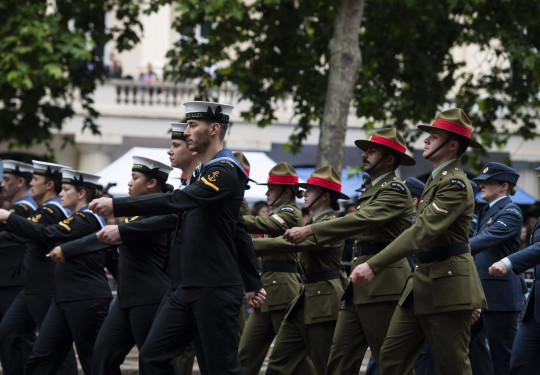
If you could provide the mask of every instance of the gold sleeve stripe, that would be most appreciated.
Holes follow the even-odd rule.
[[[285,224],[285,221],[280,217],[276,214],[274,214],[270,217],[272,218],[282,225]]]
[[[58,224],[65,228],[69,231],[71,231],[71,228],[66,224],[62,222],[61,222]]]
[[[435,203],[434,201],[433,204],[433,205],[435,209],[439,212],[447,214],[449,211],[438,207]]]
[[[207,185],[213,188],[217,191],[219,191],[219,188],[215,185],[208,181],[203,177],[201,177],[201,181],[202,181]]]

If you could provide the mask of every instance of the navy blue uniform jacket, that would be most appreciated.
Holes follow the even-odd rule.
[[[486,206],[480,213],[476,230],[474,237],[470,238],[470,246],[487,301],[489,311],[522,311],[523,305],[522,278],[514,273],[508,273],[504,277],[490,276],[488,270],[491,265],[499,260],[512,254],[519,250],[522,221],[522,214],[520,208],[513,203],[509,197],[505,197],[494,203],[492,207]]]
[[[245,173],[227,149],[223,149],[215,155],[209,163],[201,167],[197,180],[181,190],[176,190],[170,193],[154,194],[136,197],[113,199],[114,216],[151,215],[159,215],[185,212],[179,239],[181,241],[180,262],[181,286],[186,287],[212,287],[242,285],[241,267],[252,275],[252,281],[258,278],[255,266],[255,256],[251,246],[251,254],[246,252],[240,256],[237,251],[236,238],[238,228],[243,222],[240,217],[240,209],[247,180]],[[244,243],[251,242],[249,235],[244,231]],[[258,283],[258,288],[262,287],[259,278]]]

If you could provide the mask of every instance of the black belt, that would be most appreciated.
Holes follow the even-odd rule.
[[[353,245],[353,250],[355,254],[356,257],[363,255],[374,255],[378,253],[385,248],[388,244],[384,243],[376,243],[372,244],[362,243],[363,244],[359,244]]]
[[[435,248],[427,251],[418,252],[417,256],[413,257],[416,263],[428,263],[438,261],[442,261],[449,258],[449,257],[469,253],[469,247],[468,242],[462,242],[447,246]]]
[[[281,272],[294,273],[298,273],[298,268],[296,264],[294,263],[290,263],[274,261],[263,261],[262,270],[264,272]]]
[[[313,283],[321,281],[335,279],[339,279],[340,277],[340,271],[336,269],[332,269],[334,270],[329,270],[310,273],[302,275],[303,280],[305,284]]]

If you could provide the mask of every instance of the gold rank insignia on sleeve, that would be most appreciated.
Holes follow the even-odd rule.
[[[72,216],[67,219],[59,223],[59,225],[65,228],[66,230],[71,231],[71,229],[69,225],[68,224],[73,220],[73,216]]]
[[[214,171],[213,173],[208,175],[207,178],[203,177],[201,177],[201,181],[205,184],[211,187],[217,191],[219,191],[219,186],[218,188],[215,184],[211,183],[214,182],[217,180],[219,173],[219,171]]]
[[[40,218],[41,220],[42,214],[37,214],[37,215],[32,217],[28,217],[27,219],[35,223],[39,222]]]

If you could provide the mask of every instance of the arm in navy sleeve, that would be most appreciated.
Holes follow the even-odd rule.
[[[521,232],[522,220],[521,216],[517,214],[514,210],[505,210],[503,213],[499,215],[493,224],[488,228],[480,232],[469,240],[472,254],[476,254],[499,244]]]
[[[134,197],[118,198],[113,199],[113,208],[115,216],[151,215],[161,215],[175,213],[213,204],[227,198],[238,185],[238,174],[236,168],[227,164],[216,164],[205,170],[200,180],[195,181],[182,190],[175,190],[170,193],[160,193]]]
[[[126,243],[132,241],[137,241],[142,238],[145,239],[151,236],[161,235],[165,232],[170,232],[176,229],[177,223],[178,225],[179,216],[175,214],[154,216],[132,221],[120,223],[118,226],[122,242]]]
[[[50,248],[57,244],[72,240],[97,231],[101,227],[97,220],[92,214],[80,212],[76,212],[69,218],[56,224],[46,225],[40,223],[36,223],[16,215],[10,215],[7,222],[6,229],[20,235],[48,244]]]
[[[258,290],[262,288],[262,283],[259,274],[256,269],[255,254],[253,247],[251,236],[248,234],[246,225],[241,215],[239,215],[235,237],[235,244],[237,252],[238,264],[243,282],[245,291],[249,292]]]
[[[512,265],[512,269],[517,275],[540,263],[540,242],[536,242],[530,246],[519,251],[507,257]]]
[[[106,250],[111,247],[116,247],[116,244],[114,245],[107,244],[102,242],[97,238],[96,233],[92,233],[83,237],[67,242],[63,243],[61,246],[62,252],[66,260],[73,257],[99,251]]]

